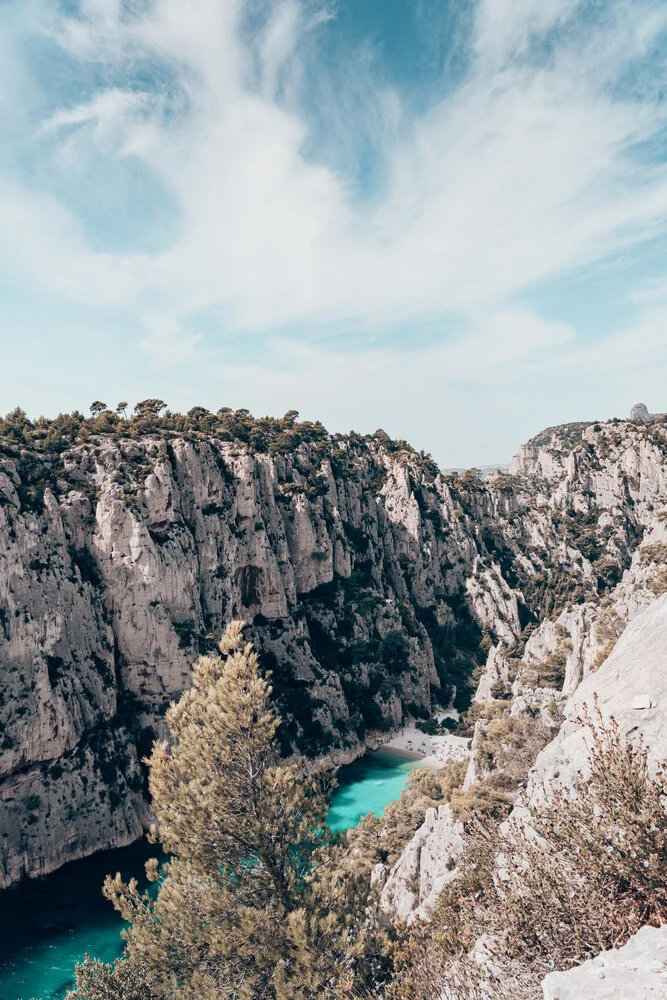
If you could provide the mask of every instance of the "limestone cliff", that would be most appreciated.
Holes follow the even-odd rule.
[[[667,996],[667,927],[643,927],[622,947],[605,952],[570,971],[552,973],[547,976],[543,984],[544,1000],[623,1000],[665,1000]]]
[[[127,843],[138,836],[147,818],[140,759],[160,731],[163,707],[187,685],[191,661],[212,644],[229,618],[243,617],[270,671],[281,715],[283,751],[349,760],[407,713],[426,713],[457,691],[457,704],[465,708],[474,674],[489,654],[479,697],[514,701],[513,711],[533,711],[565,697],[602,661],[627,622],[667,587],[665,563],[667,488],[667,424],[616,421],[552,429],[520,451],[509,475],[441,474],[430,458],[383,434],[331,436],[319,425],[249,420],[246,411],[207,413],[198,407],[187,416],[134,421],[65,419],[31,425],[15,413],[0,428],[0,886],[96,850]],[[414,903],[419,906],[432,891],[430,869]],[[446,860],[425,844],[419,855],[437,857],[437,876]]]
[[[528,807],[554,783],[570,787],[576,774],[587,774],[591,733],[581,719],[588,712],[594,717],[598,709],[604,720],[614,719],[620,728],[621,733],[634,741],[643,740],[653,766],[667,758],[667,593],[639,615],[626,628],[614,649],[597,671],[587,677],[568,701],[563,723],[557,736],[538,756],[525,796]]]
[[[466,602],[464,585],[473,575],[483,553],[433,463],[386,438],[330,438],[323,429],[290,450],[264,451],[208,434],[165,431],[124,436],[124,426],[63,447],[42,445],[36,429],[0,441],[0,775],[1,885],[51,870],[69,859],[136,839],[147,817],[140,760],[161,728],[164,706],[186,686],[193,657],[212,645],[229,619],[244,617],[269,669],[284,723],[280,731],[284,749],[349,760],[363,750],[364,741],[400,722],[404,709],[429,712],[434,695],[447,702],[456,685],[462,693],[475,665],[481,631]],[[486,596],[482,619],[502,620],[504,634],[519,633],[514,599],[500,577]]]
[[[475,724],[470,762],[464,786],[467,790],[489,777],[495,765],[488,760],[487,719],[502,712],[552,729],[563,712],[566,720],[556,739],[538,756],[536,776],[525,795],[555,773],[566,776],[584,765],[584,729],[575,722],[584,700],[596,691],[604,713],[617,717],[626,731],[642,732],[657,757],[666,755],[663,709],[667,637],[664,626],[667,593],[667,424],[612,421],[606,424],[577,424],[548,430],[520,449],[508,476],[489,480],[487,510],[503,493],[507,507],[490,515],[479,509],[475,522],[513,591],[525,626],[518,640],[507,639],[497,627],[473,698],[483,717]],[[382,904],[389,915],[421,916],[434,906],[441,883],[432,878],[435,871],[448,878],[462,849],[447,823],[437,822],[435,815],[415,835],[387,878]],[[644,710],[631,708],[646,695],[652,706]],[[414,861],[423,857],[427,860],[421,880]],[[535,753],[541,748],[536,732]]]

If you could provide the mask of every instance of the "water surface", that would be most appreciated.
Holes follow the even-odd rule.
[[[35,880],[28,880],[0,894],[0,1000],[60,1000],[73,985],[74,966],[87,953],[106,962],[112,961],[120,954],[122,943],[120,933],[123,923],[111,904],[100,894],[105,875],[120,871],[124,878],[142,878],[144,862],[156,853],[156,849],[143,840],[125,848],[101,853],[66,865],[51,875]]]
[[[421,761],[398,750],[383,748],[376,752],[370,753],[339,770],[339,786],[334,793],[328,816],[328,823],[333,829],[344,830],[356,826],[364,814],[371,812],[380,817],[388,804],[398,798],[411,770],[421,765]]]

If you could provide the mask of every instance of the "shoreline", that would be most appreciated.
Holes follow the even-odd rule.
[[[380,757],[384,756],[389,759],[419,762],[421,763],[424,759],[421,755],[401,748],[392,746],[388,743],[379,745],[377,748],[368,751]]]
[[[303,758],[311,764],[306,766],[308,771],[323,767],[341,768],[355,762],[368,753],[389,752],[397,759],[419,762],[421,766],[437,771],[451,760],[469,760],[472,738],[455,736],[445,731],[435,736],[429,736],[416,728],[415,720],[410,719],[387,738],[387,733],[376,731],[368,734],[365,740],[354,748],[336,748],[319,757],[313,759]],[[437,712],[436,718],[439,722],[446,717],[458,718],[458,712],[450,708],[449,710]]]
[[[413,720],[405,725],[389,740],[381,745],[387,749],[409,755],[405,759],[419,760],[423,766],[434,770],[438,770],[450,761],[468,761],[470,754],[471,738],[455,736],[445,732],[431,737],[417,728]]]

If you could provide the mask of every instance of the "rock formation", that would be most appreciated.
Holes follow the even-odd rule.
[[[132,841],[148,819],[140,759],[160,732],[163,707],[187,685],[191,660],[211,645],[229,618],[242,616],[273,677],[285,754],[295,751],[349,761],[410,711],[427,711],[454,693],[464,707],[473,671],[489,656],[479,689],[485,699],[514,699],[512,711],[549,711],[598,668],[626,624],[666,590],[667,428],[663,422],[614,422],[552,428],[521,449],[508,473],[482,478],[473,472],[443,476],[430,459],[379,432],[370,437],[327,435],[323,428],[290,447],[217,438],[213,432],[156,429],[130,435],[86,432],[82,441],[52,445],[49,427],[0,436],[0,827],[0,885],[48,871],[75,857]],[[419,854],[435,858],[410,906],[430,905],[430,889],[448,866],[442,853],[428,845]]]
[[[424,822],[411,840],[399,860],[385,880],[380,899],[381,909],[392,918],[408,918],[408,922],[428,917],[444,885],[454,876],[456,864],[464,847],[463,824],[455,819],[449,806],[444,805],[437,808],[428,809]]]
[[[667,996],[667,926],[658,928],[646,926],[639,931],[621,948],[607,951],[569,971],[553,973],[547,976],[543,984],[544,1000],[665,1000]]]
[[[523,799],[526,804],[556,775],[565,782],[586,764],[585,728],[577,722],[583,706],[597,693],[604,716],[614,715],[625,733],[643,734],[655,758],[667,758],[667,673],[664,668],[667,657],[667,427],[664,422],[647,425],[612,421],[606,424],[575,424],[546,431],[521,448],[511,467],[511,476],[489,481],[489,496],[505,489],[522,513],[520,526],[506,513],[486,522],[480,512],[485,532],[496,532],[496,557],[508,582],[513,586],[522,615],[533,614],[518,641],[508,641],[497,628],[473,699],[482,708],[508,710],[511,717],[538,719],[551,727],[562,712],[566,718],[556,738],[540,753]],[[429,895],[426,909],[416,886],[415,863],[427,829],[421,828],[386,879],[391,891],[383,891],[383,905],[387,915],[421,916],[436,903],[437,891]],[[489,776],[485,743],[488,723],[484,718],[475,724],[470,763],[463,788],[468,789]],[[429,849],[444,870],[454,866],[461,849],[457,842],[448,859],[450,832],[431,823]],[[539,564],[546,553],[546,567]]]
[[[0,439],[0,828],[2,832],[0,886],[29,874],[42,874],[75,857],[135,840],[147,818],[140,759],[160,732],[163,707],[187,685],[192,658],[213,645],[228,619],[243,617],[273,676],[274,692],[285,721],[280,731],[285,754],[298,750],[340,761],[355,758],[373,735],[397,725],[406,706],[429,711],[434,693],[447,703],[456,685],[463,693],[476,661],[482,626],[499,622],[505,635],[519,635],[516,600],[499,572],[488,590],[475,582],[487,549],[468,529],[469,519],[431,462],[383,440],[328,437],[273,456],[209,436],[144,434],[134,438],[102,435],[60,451]],[[465,598],[465,582],[474,581],[477,623]]]
[[[564,720],[557,737],[538,755],[525,798],[528,808],[553,782],[568,787],[576,773],[587,773],[590,730],[582,720],[586,713],[600,712],[603,720],[615,719],[622,733],[634,741],[642,739],[653,762],[664,761],[667,755],[667,593],[640,614],[628,625],[609,656],[596,672],[589,675],[580,685],[567,704]]]
[[[666,415],[664,413],[656,414],[649,413],[647,406],[643,403],[638,403],[631,408],[630,415],[630,420],[636,420],[649,421],[661,418]]]

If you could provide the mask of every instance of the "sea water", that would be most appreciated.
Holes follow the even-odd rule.
[[[398,799],[412,769],[421,765],[421,761],[399,750],[384,748],[376,752],[370,753],[339,770],[339,786],[334,792],[327,822],[333,829],[342,831],[356,826],[364,815],[372,812],[379,817],[391,801]]]
[[[74,966],[87,954],[106,962],[113,961],[122,951],[120,932],[123,922],[100,892],[104,877],[119,871],[126,880],[133,876],[142,880],[144,862],[157,851],[143,840],[126,848],[105,852],[68,864],[53,874],[36,880],[30,880],[0,894],[0,1000],[60,1000],[74,984]],[[339,770],[339,786],[333,794],[328,820],[332,829],[343,830],[354,827],[365,813],[373,812],[379,816],[388,803],[398,798],[410,771],[421,762],[408,758],[400,752],[385,749],[368,755]]]

